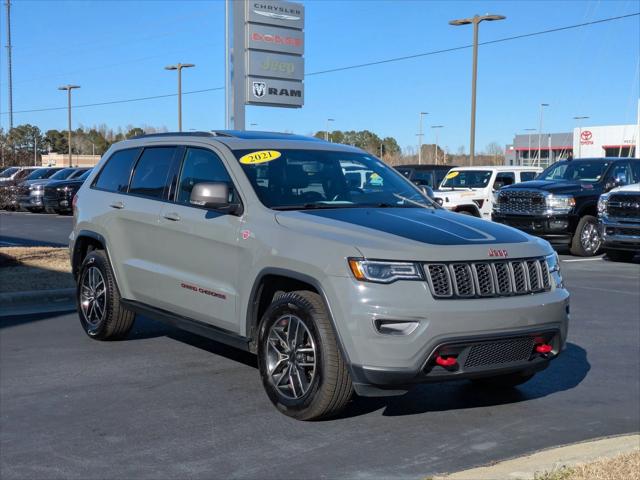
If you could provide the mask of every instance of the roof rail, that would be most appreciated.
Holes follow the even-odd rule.
[[[181,136],[215,136],[215,134],[210,132],[198,131],[191,131],[189,132],[170,132],[156,133],[137,135],[130,138],[131,139],[149,138],[158,137]]]

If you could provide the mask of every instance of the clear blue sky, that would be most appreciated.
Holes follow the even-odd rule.
[[[14,111],[67,105],[65,94],[56,87],[71,82],[83,86],[74,92],[74,102],[80,104],[175,93],[176,75],[162,69],[167,63],[192,62],[198,67],[183,72],[184,91],[224,86],[224,3],[220,1],[15,1],[12,9],[14,84]],[[509,143],[514,133],[538,126],[538,103],[551,103],[545,114],[545,131],[567,131],[574,127],[573,115],[590,115],[589,125],[635,123],[639,91],[640,17],[634,17],[589,27],[480,47],[478,84],[477,149],[482,149],[490,142]],[[480,41],[490,40],[640,11],[639,0],[470,2],[392,1],[332,1],[306,0],[306,72],[310,72],[470,44],[472,27],[450,27],[447,20],[488,12],[506,15],[508,20],[481,24]],[[258,123],[258,129],[288,131],[305,134],[324,129],[326,117],[335,118],[332,129],[369,129],[382,136],[394,136],[403,147],[417,143],[418,111],[427,111],[424,143],[433,143],[431,124],[445,125],[439,132],[440,144],[455,152],[461,144],[468,148],[471,49],[306,78],[305,108],[294,110],[247,106],[247,123]],[[104,124],[113,127],[144,124],[176,129],[176,97],[80,109],[74,110],[74,126]],[[224,129],[224,94],[222,90],[183,96],[183,129]],[[66,110],[14,114],[14,124],[33,123],[44,129],[66,129]],[[1,75],[2,113],[7,111],[6,54],[2,47]],[[4,48],[6,27],[3,1],[2,44]],[[8,116],[3,113],[0,119],[6,129]]]

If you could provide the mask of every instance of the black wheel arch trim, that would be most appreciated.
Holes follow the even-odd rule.
[[[83,238],[90,238],[97,241],[102,245],[110,267],[116,281],[116,287],[118,283],[117,278],[117,274],[112,264],[108,250],[108,244],[104,236],[96,232],[89,230],[80,230],[74,240],[72,256],[71,255],[72,271],[75,280],[79,271],[79,269],[83,259],[80,258],[79,240]]]
[[[328,315],[336,336],[338,347],[349,370],[353,378],[354,371],[350,360],[339,331],[337,328],[333,312],[323,287],[317,279],[311,276],[292,270],[275,267],[266,267],[258,273],[253,284],[250,295],[246,318],[246,327],[245,332],[246,336],[252,339],[250,348],[252,352],[257,351],[256,344],[257,327],[259,323],[258,312],[262,281],[265,276],[270,275],[277,275],[289,278],[306,283],[314,287],[320,296],[327,310]]]

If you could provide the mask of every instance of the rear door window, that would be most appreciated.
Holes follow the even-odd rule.
[[[135,167],[131,182],[129,189],[129,193],[135,195],[155,199],[161,199],[165,197],[165,193],[169,187],[169,173],[171,169],[174,156],[176,152],[176,147],[153,147],[151,148],[145,148]]]
[[[140,148],[134,149],[127,149],[114,152],[107,161],[94,184],[94,187],[103,190],[113,192],[126,193],[128,186],[132,168],[135,161],[139,157]]]
[[[515,183],[515,172],[500,172],[496,174],[496,178],[494,182],[493,189],[496,190],[505,186],[511,185]]]
[[[537,173],[536,172],[522,171],[524,172],[520,172],[520,178],[521,182],[529,181],[534,180],[537,175]]]

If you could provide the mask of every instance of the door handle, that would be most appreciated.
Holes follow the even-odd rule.
[[[170,212],[172,213],[166,213],[162,216],[166,219],[172,221],[180,221],[181,217],[176,213],[174,212]]]
[[[122,201],[115,201],[110,204],[110,207],[117,209],[123,209],[125,205],[124,204]]]

